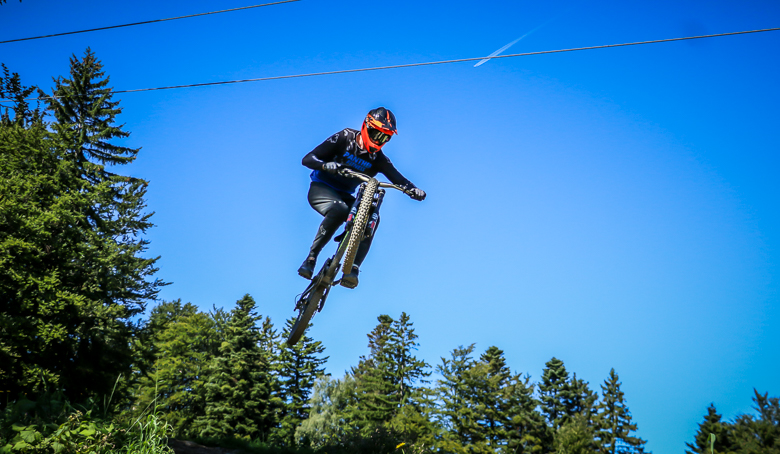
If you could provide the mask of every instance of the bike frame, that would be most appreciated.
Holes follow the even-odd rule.
[[[410,191],[403,187],[387,182],[379,182],[367,175],[345,168],[341,168],[338,174],[358,179],[362,181],[346,222],[344,238],[340,242],[334,255],[326,260],[318,273],[313,277],[311,282],[297,300],[295,308],[299,313],[287,342],[291,346],[298,342],[307,327],[309,321],[315,312],[321,311],[332,287],[340,283],[340,280],[334,280],[341,267],[341,260],[346,252],[348,243],[353,235],[359,234],[358,243],[374,235],[379,222],[379,212],[385,193],[384,188],[394,188],[411,196]],[[364,197],[365,188],[373,180],[378,184],[372,198],[372,204],[369,212],[370,216],[362,232],[353,232],[354,219]]]

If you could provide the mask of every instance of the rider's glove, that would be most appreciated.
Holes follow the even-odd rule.
[[[426,193],[422,190],[418,188],[413,188],[409,193],[410,197],[415,200],[421,201],[425,199],[426,197]]]
[[[338,163],[334,162],[327,162],[323,164],[322,169],[330,173],[337,173],[338,169],[342,166]]]

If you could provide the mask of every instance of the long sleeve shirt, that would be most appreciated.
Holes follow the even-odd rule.
[[[391,183],[409,188],[416,187],[399,172],[381,150],[376,153],[369,153],[361,150],[356,141],[359,131],[347,128],[333,135],[302,158],[302,164],[313,170],[311,177],[312,181],[323,183],[339,191],[346,192],[352,194],[360,183],[358,179],[345,177],[327,172],[321,169],[325,162],[336,162],[348,168],[375,177],[379,172],[387,177]]]

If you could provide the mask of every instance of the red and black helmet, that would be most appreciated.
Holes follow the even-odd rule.
[[[393,134],[397,134],[396,121],[395,117],[391,111],[383,107],[379,107],[369,112],[361,128],[361,135],[363,143],[369,153],[376,153],[389,141]]]

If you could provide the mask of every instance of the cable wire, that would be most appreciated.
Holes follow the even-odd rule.
[[[103,27],[76,31],[52,34],[32,37],[22,38],[0,41],[0,44],[53,37],[97,31],[139,25],[175,20],[222,13],[276,5],[300,1],[301,0],[283,0],[275,2],[242,7],[196,14],[146,21]]]
[[[359,72],[372,71],[434,65],[467,62],[482,60],[488,57],[468,58],[415,63],[374,67],[331,71],[267,77],[248,79],[190,84],[114,91],[114,93],[127,93],[206,86],[274,80],[309,77]],[[685,37],[626,43],[604,45],[554,50],[509,54],[490,57],[492,59],[520,57],[526,56],[607,48],[687,40],[708,38],[773,31],[779,31],[780,27],[774,28],[744,31]]]
[[[351,69],[299,74],[236,80],[177,85],[149,88],[118,90],[112,91],[112,93],[129,93],[209,86],[286,79],[320,76],[392,69],[477,61],[488,57],[467,58],[436,61]],[[698,39],[746,34],[776,31],[780,31],[780,27],[773,28],[715,34],[684,37],[625,43],[583,47],[552,50],[510,54],[494,56],[489,59],[510,58],[546,54],[570,52],[588,50],[639,45]],[[34,100],[55,98],[53,96],[30,98],[25,100]]]

